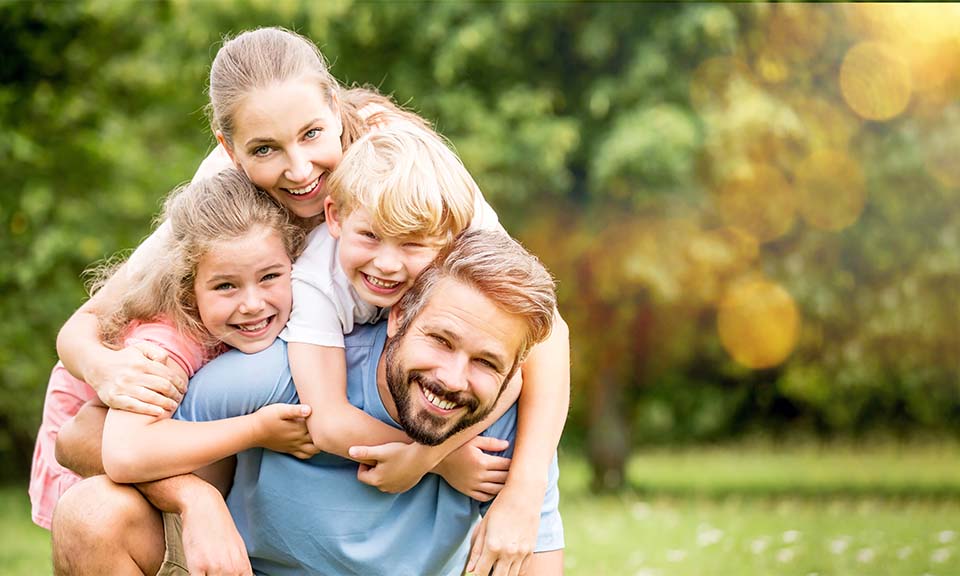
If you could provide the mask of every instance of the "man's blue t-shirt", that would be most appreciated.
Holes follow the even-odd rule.
[[[356,480],[357,463],[323,452],[306,461],[260,448],[239,453],[234,483],[227,502],[257,574],[350,574],[431,575],[462,574],[469,550],[469,534],[487,506],[454,490],[439,475],[427,474],[417,486],[401,494],[387,494]],[[267,350],[250,356],[233,350],[210,362],[191,379],[189,389],[175,417],[182,420],[207,421],[251,413],[268,404],[299,402],[288,365],[286,343],[279,339]],[[354,406],[395,427],[400,427],[386,412],[376,383],[377,367],[386,339],[386,323],[359,326],[345,340],[347,367],[347,397]],[[558,509],[557,464],[554,458],[542,510],[536,550],[542,552],[563,548],[563,529]],[[510,456],[516,429],[516,408],[515,404],[483,434],[511,441],[511,446],[503,455]]]

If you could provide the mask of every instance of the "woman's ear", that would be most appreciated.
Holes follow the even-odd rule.
[[[242,171],[242,168],[235,155],[233,148],[229,145],[221,131],[217,130],[215,135],[217,140],[220,145],[226,152],[235,166]]]
[[[335,203],[331,197],[327,196],[324,200],[324,206],[325,220],[332,238],[339,239],[342,233],[342,223],[340,219],[340,214],[336,207]]]

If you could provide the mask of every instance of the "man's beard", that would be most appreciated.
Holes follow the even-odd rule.
[[[454,434],[480,421],[491,412],[497,401],[491,402],[489,406],[482,407],[476,397],[470,394],[446,391],[440,383],[417,371],[406,372],[397,354],[406,331],[401,331],[388,341],[386,347],[386,381],[396,407],[399,421],[407,434],[416,442],[430,446],[436,446]],[[423,410],[415,414],[411,395],[421,386],[441,399],[451,401],[466,412],[451,424],[449,419]]]

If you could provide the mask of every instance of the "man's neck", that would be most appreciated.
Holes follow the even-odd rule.
[[[377,388],[382,402],[386,411],[395,422],[399,422],[397,409],[391,392],[390,392],[386,377],[386,347],[389,342],[389,337],[387,337],[384,347],[381,351],[377,369]]]

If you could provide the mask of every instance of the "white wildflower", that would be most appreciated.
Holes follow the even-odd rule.
[[[876,554],[874,550],[870,548],[864,548],[859,550],[856,557],[857,562],[864,564],[873,562],[876,556]]]
[[[941,544],[945,544],[953,541],[956,537],[956,532],[952,530],[945,530],[938,533],[937,538]]]
[[[776,561],[783,564],[793,561],[795,555],[795,551],[791,548],[786,548],[778,551],[776,555]]]
[[[849,546],[850,542],[850,538],[847,536],[842,536],[830,541],[829,546],[830,550],[834,555],[838,555],[842,554],[846,551]]]
[[[930,561],[934,563],[941,564],[945,562],[949,559],[951,555],[951,551],[946,548],[939,548],[934,550],[930,557]]]
[[[783,543],[792,543],[796,542],[799,538],[801,534],[798,530],[789,530],[784,532],[782,536]]]
[[[687,551],[680,549],[672,549],[666,551],[666,558],[668,562],[675,563],[681,562],[685,559],[687,555]]]

